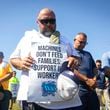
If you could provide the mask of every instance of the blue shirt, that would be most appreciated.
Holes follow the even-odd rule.
[[[97,88],[102,89],[106,88],[105,87],[105,81],[106,83],[105,76],[104,69],[100,68],[99,70],[98,68],[98,72],[97,83]]]

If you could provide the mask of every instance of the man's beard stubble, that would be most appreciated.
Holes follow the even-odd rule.
[[[48,32],[46,31],[41,33],[45,36],[48,37],[50,37],[51,36],[53,32],[49,31]]]
[[[46,30],[41,30],[40,28],[40,31],[44,36],[49,37],[53,34],[51,33],[54,33],[56,29],[56,26],[55,29],[51,29],[50,27],[46,26]]]

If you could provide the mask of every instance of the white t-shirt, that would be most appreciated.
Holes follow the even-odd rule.
[[[24,36],[20,41],[17,46],[17,47],[10,57],[11,58],[23,58],[29,55],[31,50],[31,47],[32,43],[36,42],[43,43],[49,43],[50,39],[49,38],[44,36],[35,30],[31,30],[33,31],[26,31]],[[43,104],[44,103],[39,103],[39,105],[49,109],[60,109],[76,106],[81,105],[81,103],[79,99],[77,101],[77,96],[75,100],[75,98],[71,100],[59,102]],[[17,98],[19,100],[27,100],[28,87],[29,83],[29,73],[26,71],[22,71],[21,76],[20,85]],[[71,46],[68,41],[65,37],[60,36],[60,42],[63,46],[64,44],[67,52],[67,55],[72,55],[72,51],[73,53]],[[78,101],[80,102],[77,102]]]

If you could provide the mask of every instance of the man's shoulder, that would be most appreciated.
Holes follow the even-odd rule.
[[[91,57],[89,58],[93,58],[91,53],[89,51],[83,50],[83,52],[85,55],[86,56]]]
[[[103,53],[102,57],[109,57],[110,59],[110,51]]]
[[[29,33],[33,34],[31,33],[37,33],[38,31],[34,29],[30,30],[25,31],[26,34],[31,34]]]
[[[66,36],[62,36],[62,34],[60,37],[61,43],[66,44],[70,44],[70,43],[67,37]]]
[[[91,55],[91,53],[89,51],[83,50],[83,54],[84,53]]]
[[[32,30],[25,31],[24,35],[21,40],[22,41],[27,41],[27,42],[31,40],[33,37],[34,36],[38,36],[38,31],[37,31],[34,29]]]
[[[34,29],[32,30],[25,31],[25,36],[27,36],[25,37],[34,35],[39,34],[37,33],[39,32]]]

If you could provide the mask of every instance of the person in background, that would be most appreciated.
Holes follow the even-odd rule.
[[[98,98],[95,90],[96,84],[97,75],[97,71],[96,67],[95,62],[91,54],[90,53],[90,52],[84,50],[84,48],[87,44],[87,35],[85,33],[81,32],[77,33],[77,34],[74,39],[73,48],[74,51],[78,51],[76,52],[79,53],[81,61],[81,62],[78,68],[77,67],[77,71],[78,71],[85,76],[86,76],[86,79],[82,81],[83,80],[80,80],[79,85],[79,95],[82,102],[82,105],[78,107],[77,107],[74,109],[72,110],[100,110],[100,106]]]
[[[105,102],[104,91],[106,87],[106,82],[104,70],[102,67],[102,61],[100,60],[96,60],[96,65],[98,72],[97,82],[96,91],[97,94],[100,102],[100,110],[103,110],[105,107]]]
[[[107,78],[107,87],[104,92],[105,101],[105,105],[107,110],[110,110],[110,52],[108,51],[109,52],[105,52],[102,56],[102,66],[104,69],[105,74]]]
[[[27,97],[28,93],[29,79],[29,72],[30,68],[34,61],[34,60],[30,54],[31,50],[31,45],[36,42],[39,43],[43,43],[43,44],[47,43],[56,44],[60,44],[65,45],[65,47],[68,58],[67,57],[68,63],[68,67],[71,67],[71,65],[78,65],[78,61],[74,58],[74,53],[72,49],[72,47],[68,41],[69,40],[65,37],[61,35],[59,31],[56,31],[56,17],[54,11],[48,8],[43,8],[45,9],[40,10],[39,14],[38,14],[36,22],[38,23],[38,31],[34,30],[30,31],[26,31],[25,35],[24,36],[20,41],[17,46],[17,47],[10,57],[10,61],[13,66],[17,69],[21,70],[22,72],[21,74],[20,87],[19,87],[17,99],[21,101],[22,101],[22,109],[25,110],[29,109],[29,105]],[[50,110],[54,109],[58,110],[62,109],[63,110],[71,110],[73,107],[73,103],[74,103],[73,99],[69,100],[70,101],[65,100],[58,102],[50,102],[52,103],[45,102],[45,104],[41,103],[34,103],[33,101],[33,106],[34,110]]]
[[[16,99],[19,85],[19,80],[16,76],[16,71],[13,71],[13,75],[11,79],[9,81],[9,90],[11,91],[12,95],[12,97],[10,101],[10,109],[12,109],[13,105],[13,103],[16,103]]]
[[[11,97],[11,94],[8,90],[9,79],[12,77],[12,70],[11,65],[7,62],[3,60],[4,58],[4,54],[1,50],[0,52],[0,88],[2,89],[2,93],[4,94],[0,102],[0,110],[8,110],[9,106],[9,101]]]

